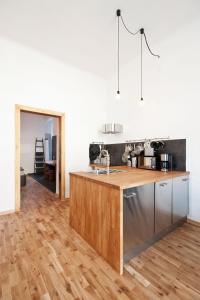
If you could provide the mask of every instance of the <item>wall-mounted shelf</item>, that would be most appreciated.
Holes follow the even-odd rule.
[[[123,125],[116,123],[107,123],[105,124],[104,124],[102,129],[102,133],[107,134],[121,134],[123,131]]]

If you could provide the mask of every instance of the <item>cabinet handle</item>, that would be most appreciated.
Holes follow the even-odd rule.
[[[169,184],[167,183],[162,183],[161,182],[160,187],[163,187]]]
[[[181,180],[185,182],[188,181],[188,178],[184,178],[184,179]]]
[[[132,193],[128,195],[124,195],[124,198],[129,199],[137,195],[135,194],[137,193]]]

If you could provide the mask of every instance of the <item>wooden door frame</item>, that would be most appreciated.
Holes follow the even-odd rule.
[[[20,118],[21,112],[27,112],[54,117],[58,117],[59,121],[59,148],[60,158],[59,162],[60,166],[59,171],[60,175],[59,176],[59,195],[61,200],[65,200],[65,115],[64,113],[43,109],[30,107],[17,104],[15,106],[15,143],[16,147],[15,152],[15,211],[19,211],[21,206],[20,191],[20,139],[21,123]]]

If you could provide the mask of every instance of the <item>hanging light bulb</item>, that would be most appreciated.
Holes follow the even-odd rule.
[[[139,105],[142,106],[146,105],[145,104],[145,102],[143,98],[142,97],[139,101]]]
[[[116,94],[116,99],[120,99],[120,91],[118,90]]]

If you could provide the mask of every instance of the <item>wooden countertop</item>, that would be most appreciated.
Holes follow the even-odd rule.
[[[147,170],[135,168],[124,166],[113,166],[109,168],[112,169],[116,169],[125,171],[123,172],[111,174],[109,174],[101,175],[103,174],[97,175],[92,173],[86,172],[73,172],[69,174],[72,176],[78,176],[87,179],[91,181],[97,182],[101,184],[108,185],[118,189],[124,189],[138,186],[150,183],[157,182],[169,179],[175,177],[184,176],[189,175],[189,172],[172,171],[166,172]]]

